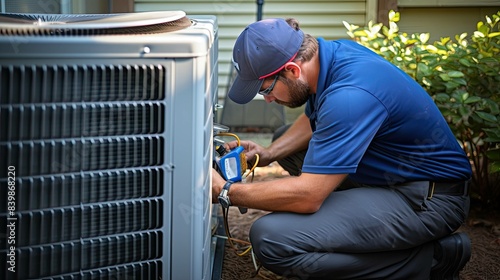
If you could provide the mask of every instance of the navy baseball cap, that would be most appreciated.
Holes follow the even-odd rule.
[[[283,69],[285,64],[293,60],[302,44],[304,35],[301,30],[296,30],[290,26],[284,19],[266,19],[248,25],[242,32],[237,39],[234,45],[232,63],[238,73],[228,93],[229,98],[236,103],[243,104],[250,102],[256,95],[260,89],[265,78],[269,77],[277,73]]]

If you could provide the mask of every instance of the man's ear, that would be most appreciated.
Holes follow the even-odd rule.
[[[286,72],[290,72],[297,80],[300,77],[301,73],[301,69],[299,65],[297,63],[293,62],[289,62],[285,64],[284,69]]]

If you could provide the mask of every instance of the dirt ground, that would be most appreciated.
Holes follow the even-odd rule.
[[[460,280],[500,280],[500,213],[485,213],[479,209],[472,208],[467,222],[458,230],[468,233],[472,243],[472,254],[470,260],[460,274]],[[249,246],[237,242],[233,242],[235,247],[232,247],[230,243],[226,242],[223,266],[222,271],[222,280],[285,280],[286,278],[281,277],[261,267],[257,273],[255,268],[259,261],[253,259],[250,252],[243,254],[245,249]],[[235,207],[231,207],[228,216],[228,222],[230,233],[233,238],[248,242],[248,232],[252,223],[261,216],[267,213],[263,211],[251,209],[245,214],[240,214],[239,210]],[[289,176],[278,164],[274,163],[267,167],[256,169],[253,181],[258,181],[269,180],[280,177]]]

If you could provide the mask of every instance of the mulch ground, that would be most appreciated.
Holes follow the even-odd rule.
[[[478,209],[472,209],[468,220],[459,230],[467,233],[471,239],[472,245],[472,254],[470,260],[460,274],[460,280],[500,280],[500,213],[485,212]],[[229,242],[226,242],[223,266],[221,280],[285,280],[286,278],[281,277],[263,268],[256,271],[256,266],[258,266],[258,261],[253,259],[251,253],[242,254],[248,246],[233,241],[234,248]],[[236,239],[244,241],[248,241],[248,234],[251,224],[258,218],[268,212],[253,209],[249,209],[247,213],[241,215],[237,207],[231,207],[228,216],[228,223],[231,236]],[[258,181],[269,180],[280,177],[289,176],[278,164],[274,163],[267,167],[256,169],[253,181]]]

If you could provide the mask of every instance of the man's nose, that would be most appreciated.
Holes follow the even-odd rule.
[[[265,101],[268,103],[270,103],[274,101],[276,99],[270,95],[266,95],[268,96],[264,96]]]

